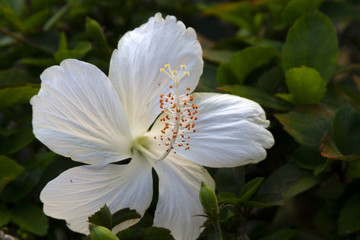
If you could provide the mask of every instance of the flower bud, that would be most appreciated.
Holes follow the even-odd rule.
[[[212,189],[207,185],[203,182],[201,184],[200,194],[199,195],[201,203],[205,211],[206,215],[210,218],[217,218],[219,214],[219,210],[216,196]]]
[[[90,239],[93,240],[119,240],[110,230],[102,226],[94,225],[91,224],[90,227]]]

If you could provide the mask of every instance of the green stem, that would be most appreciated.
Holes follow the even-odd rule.
[[[215,229],[216,235],[216,239],[219,240],[223,240],[222,233],[219,221],[219,218],[215,219],[217,220],[213,220],[213,224]]]

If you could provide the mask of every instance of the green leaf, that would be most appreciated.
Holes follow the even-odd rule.
[[[123,230],[117,233],[116,236],[121,240],[134,240],[137,235],[138,235],[136,230],[131,228],[130,228]]]
[[[7,88],[19,86],[24,85],[27,83],[34,83],[38,82],[38,79],[33,77],[27,72],[22,70],[16,69],[8,69],[6,70],[0,71],[0,89],[3,88]]]
[[[245,171],[243,166],[238,166],[240,167],[228,168],[220,168],[216,170],[215,179],[216,183],[216,187],[219,192],[227,192],[238,193],[241,188],[244,184],[245,175]],[[229,182],[233,182],[230,185]]]
[[[322,106],[316,105],[306,105],[295,108],[289,112],[284,114],[275,114],[275,116],[280,122],[284,128],[298,143],[311,149],[317,150],[320,146],[322,137],[326,131],[331,132],[331,128],[333,116],[333,112],[326,108]]]
[[[112,226],[112,216],[110,211],[106,204],[101,208],[101,209],[92,215],[88,218],[88,222],[95,225],[102,226],[107,228],[111,228]]]
[[[267,93],[253,87],[240,85],[224,85],[226,86],[219,87],[218,90],[222,91],[236,95],[253,100],[254,101],[265,107],[268,107],[277,110],[282,111],[286,111],[292,108],[290,104]]]
[[[20,63],[31,66],[33,66],[48,67],[56,64],[56,61],[52,58],[24,58],[20,60]]]
[[[238,79],[238,83],[241,84],[243,83],[247,75],[255,69],[268,63],[275,57],[277,52],[275,49],[267,47],[249,47],[244,49],[233,54],[230,60],[230,68],[235,75]]]
[[[339,150],[329,135],[328,135],[326,131],[325,133],[321,143],[320,148],[321,155],[327,158],[332,159],[342,160],[347,161],[356,160],[360,160],[360,156],[358,155],[343,155]]]
[[[331,19],[336,20],[360,20],[360,10],[354,3],[347,1],[324,1],[322,5],[321,6],[320,10],[330,17]]]
[[[23,31],[23,28],[22,23],[18,16],[15,13],[11,7],[6,3],[7,4],[2,3],[1,5],[0,3],[0,15],[10,23],[16,28],[21,31]]]
[[[23,21],[23,29],[26,31],[37,30],[35,29],[38,25],[39,26],[49,17],[50,13],[48,9],[45,9],[41,11],[31,15]]]
[[[320,75],[315,69],[309,68],[304,66],[300,68],[292,68],[286,71],[285,75],[286,79],[286,83],[288,87],[290,93],[295,104],[313,104],[318,102],[325,96],[327,88],[326,87],[327,83]]]
[[[22,173],[24,169],[21,165],[17,164],[16,161],[4,156],[0,156],[0,193],[4,187],[10,182],[16,179],[16,177]]]
[[[340,215],[337,222],[341,233],[343,234],[347,234],[360,231],[360,193],[357,193],[348,199],[343,206],[340,211]]]
[[[108,51],[111,51],[107,43],[105,35],[99,23],[95,20],[88,17],[86,19],[86,31],[89,36],[94,40],[96,41],[96,43],[104,49]]]
[[[261,76],[257,82],[256,87],[257,88],[267,93],[272,94],[276,92],[281,84],[284,82],[284,76],[282,70],[279,66],[275,66],[268,71],[267,71]]]
[[[129,208],[125,208],[115,212],[112,216],[112,224],[111,228],[112,228],[117,225],[128,220],[134,219],[141,218],[141,215],[134,210],[130,210]]]
[[[312,221],[313,225],[323,234],[325,235],[329,235],[331,232],[335,230],[335,225],[336,227],[335,221],[333,216],[336,216],[337,212],[336,211],[333,207],[328,206],[324,206],[316,213]]]
[[[143,230],[139,237],[143,240],[174,240],[170,232],[170,230],[164,228],[154,227],[148,227]]]
[[[281,17],[282,21],[288,25],[292,25],[295,21],[298,18],[304,14],[310,11],[310,10],[318,8],[322,1],[323,0],[292,0],[287,3],[281,14]]]
[[[1,227],[9,223],[11,215],[10,211],[6,208],[2,206],[0,206],[0,227]]]
[[[236,77],[232,71],[231,70],[229,64],[225,64],[225,63],[223,64],[219,64],[221,65],[217,68],[216,77],[216,81],[218,86],[230,85],[235,84],[238,82]]]
[[[325,15],[316,11],[311,12],[298,19],[288,32],[282,55],[282,64],[284,72],[291,68],[305,66],[316,69],[324,79],[328,82],[337,68],[338,56],[338,45],[336,31],[329,18]]]
[[[203,55],[204,59],[214,62],[219,63],[229,63],[232,55],[233,55],[233,52],[224,50],[217,50],[207,49],[203,49]]]
[[[67,13],[70,8],[70,4],[69,3],[65,5],[61,8],[61,9],[51,16],[45,23],[43,27],[43,30],[46,31],[50,30],[53,26],[54,25]]]
[[[240,197],[238,198],[242,201],[246,201],[251,199],[252,197],[256,192],[258,190],[264,179],[263,177],[258,177],[256,178],[255,178],[246,183],[242,188],[239,195]]]
[[[349,178],[353,178],[360,179],[360,160],[356,159],[358,160],[352,161],[351,161],[349,165],[346,173]]]
[[[60,36],[58,50],[68,50],[68,45],[66,35],[63,31],[62,33],[61,31]]]
[[[34,136],[32,132],[32,129],[21,129],[23,130],[18,130],[14,133],[11,134],[7,136],[1,136],[0,134],[0,154],[5,155],[6,155],[17,152],[26,146],[34,140]]]
[[[339,108],[335,115],[333,125],[333,133],[334,141],[339,150],[345,155],[360,155],[360,151],[358,139],[358,136],[360,136],[360,113],[349,104],[346,104]]]
[[[72,58],[78,59],[85,55],[86,53],[90,51],[92,47],[91,43],[87,42],[79,42],[75,48],[75,49],[70,50],[66,49],[61,50],[61,49],[54,54],[55,60],[59,63],[63,60],[65,59]]]
[[[270,175],[264,182],[259,190],[259,194],[272,194],[276,196],[278,201],[284,199],[288,199],[300,193],[309,189],[321,181],[321,180],[310,173],[299,168],[295,164],[287,163],[279,168]]]
[[[288,240],[293,239],[297,232],[297,230],[291,229],[282,229],[278,231],[277,231],[269,236],[264,238],[261,238],[261,240]]]
[[[230,3],[225,3],[219,4],[210,9],[204,11],[205,14],[214,15],[215,15],[224,20],[237,25],[248,30],[252,31],[254,30],[254,26],[253,19],[251,14],[254,9],[253,5],[249,2],[234,2],[232,3],[228,2]]]
[[[7,88],[0,89],[0,109],[2,109],[14,106],[14,105],[28,103],[32,96],[34,96],[39,90],[39,85],[37,84],[27,84],[27,85],[19,87]]]
[[[48,226],[48,221],[47,217],[43,213],[42,209],[35,205],[34,204],[24,203],[13,208],[12,210],[11,221],[16,224],[20,226],[21,228],[25,230],[33,233],[39,236],[45,236],[47,232]]]

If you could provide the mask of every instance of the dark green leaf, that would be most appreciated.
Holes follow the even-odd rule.
[[[95,20],[88,17],[86,19],[86,31],[89,36],[103,49],[108,50],[106,51],[111,51],[107,43],[105,35],[99,23]]]
[[[238,82],[236,77],[232,71],[231,70],[229,64],[219,64],[221,65],[217,68],[216,79],[217,85],[220,86],[236,84]]]
[[[346,234],[360,231],[360,193],[357,193],[348,199],[340,211],[340,215],[338,221],[338,225],[341,232],[341,233]]]
[[[251,3],[249,2],[235,2],[231,3],[227,3],[219,4],[212,8],[205,11],[204,13],[207,14],[215,15],[222,19],[226,21],[228,21],[237,25],[251,31],[254,29],[253,19],[252,18],[251,13],[254,9]]]
[[[45,23],[43,27],[43,30],[46,31],[50,30],[53,26],[54,25],[61,19],[70,8],[70,4],[69,3],[65,5],[59,10],[48,19]]]
[[[313,104],[318,102],[325,96],[327,88],[326,87],[327,83],[326,82],[315,69],[309,68],[304,66],[300,68],[292,68],[286,71],[285,75],[286,79],[286,83],[288,87],[290,93],[295,104]]]
[[[24,203],[13,208],[12,210],[11,221],[16,224],[20,226],[21,228],[25,230],[33,233],[39,236],[43,236],[46,235],[48,227],[48,220],[46,216],[44,214],[41,208],[33,204]]]
[[[297,231],[293,229],[282,229],[278,231],[277,231],[269,236],[270,237],[261,238],[261,240],[287,240],[294,239],[292,238],[296,235]]]
[[[251,199],[252,197],[256,192],[258,190],[264,179],[263,177],[257,177],[259,178],[255,178],[246,183],[242,188],[239,195],[240,197],[238,198],[242,201],[246,201]]]
[[[329,135],[328,135],[326,131],[325,134],[322,140],[320,147],[320,151],[322,156],[332,159],[343,160],[347,161],[356,160],[360,160],[360,156],[356,155],[343,155],[339,150]]]
[[[149,228],[145,228],[139,237],[143,240],[174,240],[170,232],[170,230],[164,228],[154,227],[147,227]]]
[[[324,1],[322,5],[321,6],[320,10],[330,17],[331,19],[336,20],[349,20],[354,19],[359,20],[360,18],[360,9],[353,3],[349,1]]]
[[[268,107],[277,110],[282,111],[286,111],[292,108],[290,104],[267,93],[253,87],[246,86],[242,85],[232,85],[226,86],[228,85],[217,88],[221,91],[222,91],[243,97],[250,99],[256,102],[265,107]]]
[[[336,211],[333,207],[325,206],[318,211],[314,217],[312,222],[315,227],[323,234],[327,235],[331,233],[331,231],[334,231],[336,226],[336,225],[334,218],[335,214],[336,216]]]
[[[2,109],[10,107],[14,105],[28,103],[32,96],[34,96],[39,90],[39,85],[37,84],[27,84],[27,85],[19,87],[7,88],[0,89],[0,109]]]
[[[282,70],[279,66],[275,66],[268,71],[264,73],[258,81],[256,85],[256,88],[270,94],[272,94],[276,92],[281,84],[284,82],[284,76]]]
[[[241,167],[229,168],[221,168],[217,169],[215,177],[216,185],[217,190],[220,192],[227,192],[238,193],[243,185],[244,185],[245,175],[244,167],[240,166]],[[228,184],[230,182],[233,184]]]
[[[275,57],[277,52],[275,49],[267,47],[249,47],[244,49],[233,54],[230,60],[230,68],[235,75],[238,79],[238,83],[241,84],[243,83],[247,75],[255,69],[268,63]]]
[[[4,187],[10,182],[16,179],[17,176],[22,173],[24,169],[23,168],[22,166],[16,163],[16,161],[4,156],[0,156],[0,193]]]
[[[232,55],[233,55],[233,52],[229,51],[221,50],[203,49],[203,55],[204,59],[218,63],[229,63]]]
[[[320,146],[322,137],[326,131],[331,132],[331,127],[333,115],[333,112],[326,108],[318,105],[307,105],[295,108],[289,112],[285,114],[275,114],[275,117],[280,121],[284,128],[296,141],[305,146],[311,149],[317,150]]]
[[[303,15],[313,9],[315,9],[321,4],[322,0],[292,0],[287,3],[287,4],[281,14],[282,21],[288,25],[292,25],[295,21],[295,20]]]
[[[107,228],[111,228],[112,226],[112,216],[110,211],[106,204],[101,208],[101,209],[92,215],[88,218],[89,223],[96,225],[105,227]]]
[[[336,113],[334,118],[333,127],[333,131],[334,141],[339,150],[345,155],[360,155],[359,141],[358,141],[360,134],[360,113],[350,105],[346,104],[339,109]]]
[[[21,129],[23,130],[19,130],[14,133],[7,136],[0,136],[0,154],[5,155],[6,155],[17,152],[26,146],[34,140],[34,136],[32,132],[32,129]]]
[[[121,240],[134,240],[137,238],[134,238],[138,235],[136,230],[131,228],[129,228],[124,230],[123,230],[117,233],[116,236]]]
[[[69,50],[61,50],[57,51],[54,55],[56,61],[59,63],[63,60],[65,59],[72,58],[78,59],[85,55],[86,53],[90,51],[92,47],[90,43],[88,42],[79,42],[75,49]]]
[[[296,165],[288,163],[284,165],[272,173],[264,182],[259,190],[259,194],[273,194],[277,196],[278,200],[284,199],[288,199],[300,193],[309,189],[319,183],[320,179],[308,172],[298,168]]]
[[[299,18],[289,31],[283,49],[282,60],[282,64],[284,71],[296,67],[307,66],[316,69],[326,81],[329,81],[336,69],[338,60],[338,47],[336,31],[329,18],[320,12],[314,11]]]
[[[27,83],[34,83],[38,82],[38,79],[33,77],[25,71],[17,69],[10,69],[6,70],[0,71],[0,89],[2,88],[6,88],[19,86],[23,85]]]
[[[7,208],[0,206],[0,227],[1,227],[9,223],[11,215],[10,211]]]
[[[141,218],[141,215],[134,210],[130,210],[129,208],[124,208],[126,209],[122,209],[116,212],[112,215],[112,227],[113,227],[119,224],[128,220],[134,219]]]
[[[50,13],[48,9],[45,9],[32,15],[23,21],[23,29],[27,31],[36,30],[35,28],[39,26],[49,17]]]

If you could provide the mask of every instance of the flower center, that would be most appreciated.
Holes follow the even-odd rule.
[[[160,108],[163,110],[159,120],[165,124],[159,135],[154,137],[155,140],[159,136],[159,146],[163,146],[166,150],[160,158],[162,160],[170,153],[172,149],[181,148],[188,151],[190,148],[188,141],[190,139],[189,132],[195,132],[195,122],[197,119],[197,111],[198,107],[192,103],[194,98],[190,94],[190,87],[186,88],[186,93],[180,96],[179,83],[182,78],[189,75],[185,65],[180,66],[179,70],[172,70],[169,64],[165,64],[165,68],[161,68],[160,71],[166,74],[173,80],[174,84],[169,86],[169,92],[167,95],[163,94],[160,95]],[[175,155],[176,151],[174,151]]]

